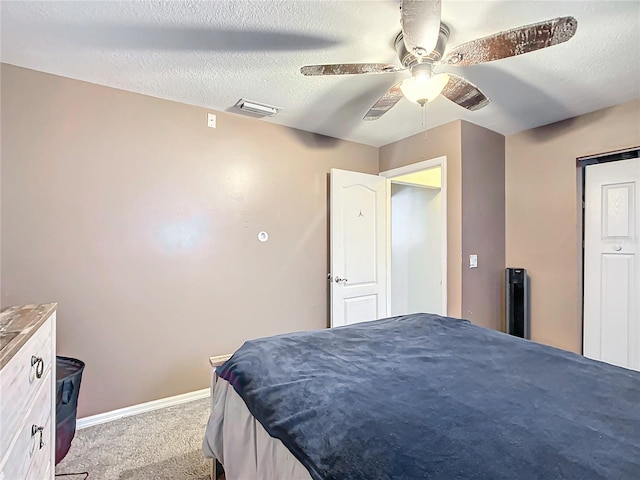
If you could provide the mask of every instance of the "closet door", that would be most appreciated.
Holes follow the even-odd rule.
[[[640,177],[640,158],[587,166],[585,170],[586,181],[585,192],[585,253],[583,350],[584,356],[640,371],[640,257],[639,253]]]

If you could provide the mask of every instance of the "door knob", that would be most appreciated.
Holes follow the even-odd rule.
[[[348,281],[348,279],[346,278],[341,278],[338,276],[336,276],[334,280],[337,283],[347,283]]]
[[[613,248],[614,251],[620,251],[622,250],[622,246],[618,245],[615,245]]]

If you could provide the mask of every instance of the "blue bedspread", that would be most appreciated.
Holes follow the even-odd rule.
[[[491,480],[604,479],[619,480],[640,478],[640,373],[613,366],[477,326],[465,321],[422,313],[333,329],[287,334],[247,342],[216,373],[231,383],[251,412],[271,436],[279,438],[315,479],[355,480],[396,479],[464,479]]]

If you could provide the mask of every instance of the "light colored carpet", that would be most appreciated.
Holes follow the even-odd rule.
[[[56,467],[56,473],[72,473],[88,471],[90,480],[210,480],[210,467],[201,450],[202,441],[209,413],[210,399],[206,398],[118,420],[77,431],[68,454]],[[82,476],[58,477],[67,480],[74,480],[82,478]]]

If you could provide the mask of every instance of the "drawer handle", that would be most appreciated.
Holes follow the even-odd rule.
[[[43,439],[43,433],[44,427],[42,426],[32,425],[32,430],[31,428],[32,436],[32,437],[38,434],[39,433],[40,434],[39,439],[39,449],[42,449],[45,445],[45,443]]]
[[[31,359],[31,364],[32,368],[35,364],[36,368],[35,372],[37,378],[41,378],[43,374],[44,368],[44,362],[42,358],[43,357],[32,356]]]

